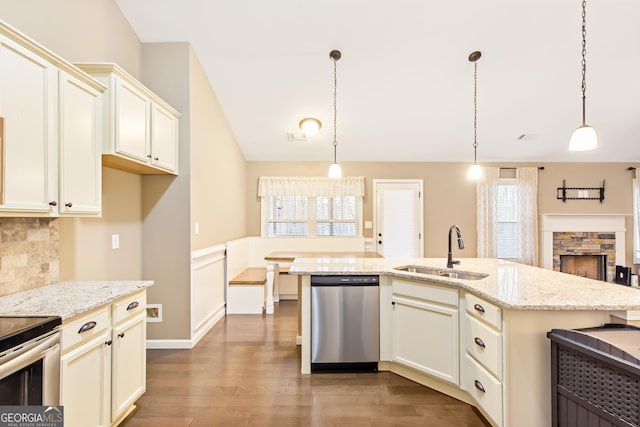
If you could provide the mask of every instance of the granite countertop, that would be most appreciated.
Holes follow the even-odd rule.
[[[0,316],[61,316],[63,321],[92,310],[153,285],[154,281],[66,281],[55,283],[41,287],[0,297]]]
[[[321,275],[334,274],[374,274],[428,281],[462,288],[488,300],[506,309],[533,310],[640,310],[640,290],[636,287],[629,287],[590,279],[498,259],[472,258],[458,258],[461,262],[454,270],[485,273],[490,276],[480,280],[466,280],[395,270],[394,267],[406,265],[417,265],[441,268],[446,268],[446,258],[395,259],[391,258],[297,258],[289,269],[289,274],[317,274]]]

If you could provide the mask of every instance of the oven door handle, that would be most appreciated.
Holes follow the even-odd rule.
[[[0,378],[5,378],[25,367],[30,365],[38,360],[43,358],[48,351],[59,349],[59,334],[57,332],[40,341],[29,346],[16,351],[16,356],[10,353],[4,356],[7,357],[14,357],[0,365]]]

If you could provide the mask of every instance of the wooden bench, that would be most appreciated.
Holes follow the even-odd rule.
[[[266,268],[258,267],[249,267],[233,278],[228,281],[229,286],[227,296],[227,314],[262,314],[264,305],[264,297],[266,278]]]

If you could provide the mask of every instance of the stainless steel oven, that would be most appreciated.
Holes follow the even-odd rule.
[[[0,317],[0,405],[39,405],[54,406],[59,405],[60,385],[60,349],[59,326],[61,322],[60,317]]]

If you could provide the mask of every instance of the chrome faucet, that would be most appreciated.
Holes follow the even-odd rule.
[[[449,230],[448,237],[448,249],[447,268],[453,268],[453,264],[458,264],[461,262],[458,260],[452,260],[452,231],[455,230],[457,235],[458,249],[464,249],[464,244],[462,238],[460,229],[456,225],[452,225]]]

